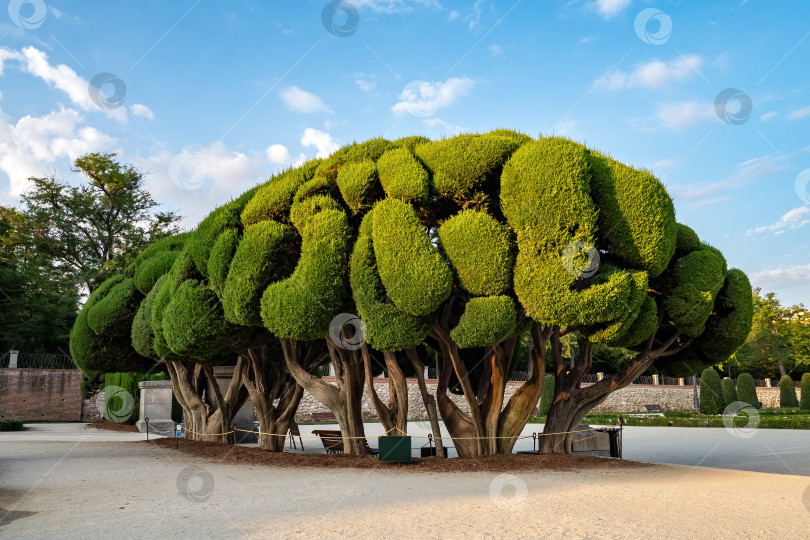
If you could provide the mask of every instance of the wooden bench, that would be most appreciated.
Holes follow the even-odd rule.
[[[336,422],[336,416],[331,412],[316,412],[312,413],[313,420],[317,422]]]
[[[313,434],[317,435],[320,439],[328,455],[329,454],[340,454],[344,453],[344,446],[341,431],[335,430],[313,430]],[[366,439],[365,444],[367,453],[373,456],[378,454],[378,450],[369,446]]]
[[[302,450],[304,450],[304,447],[299,427],[296,421],[292,420],[289,427],[289,432],[288,436],[291,443],[294,448],[297,448],[294,438],[297,436],[302,447]]]
[[[661,405],[655,404],[647,404],[649,405],[645,405],[645,407],[648,412],[657,411],[663,411],[663,409]]]

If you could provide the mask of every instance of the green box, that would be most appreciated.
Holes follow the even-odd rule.
[[[378,440],[379,446],[379,462],[390,462],[409,463],[412,461],[411,456],[411,436],[380,436]]]

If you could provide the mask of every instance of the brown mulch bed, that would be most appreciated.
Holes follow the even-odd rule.
[[[106,430],[112,431],[127,432],[139,432],[138,428],[134,425],[122,424],[106,420],[98,422],[96,422],[88,425],[87,427]]]
[[[336,454],[317,454],[277,453],[250,447],[235,447],[229,444],[164,438],[151,439],[147,444],[155,444],[172,450],[178,442],[178,450],[199,457],[230,463],[240,463],[279,467],[357,468],[368,469],[378,467],[391,470],[419,472],[459,472],[468,473],[472,471],[491,472],[532,471],[558,471],[565,472],[587,470],[618,470],[654,466],[647,463],[591,456],[574,456],[565,454],[531,455],[512,454],[508,455],[493,455],[470,458],[454,458],[446,459],[437,457],[413,458],[413,463],[380,463],[376,457],[365,457]]]

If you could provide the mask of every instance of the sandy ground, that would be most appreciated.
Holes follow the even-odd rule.
[[[810,480],[806,477],[659,465],[619,470],[591,470],[575,472],[459,473],[402,473],[381,468],[326,470],[241,465],[212,461],[138,441],[122,442],[79,441],[57,442],[14,441],[4,437],[0,446],[0,538],[174,537],[323,538],[503,538],[641,538],[806,538],[810,520]]]

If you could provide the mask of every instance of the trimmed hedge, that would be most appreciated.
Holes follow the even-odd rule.
[[[724,283],[725,262],[710,249],[700,249],[681,258],[673,266],[671,273],[667,278],[667,290],[663,300],[663,306],[667,316],[679,331],[688,336],[698,336],[704,331],[706,322],[712,312],[716,297]]]
[[[378,180],[377,166],[371,161],[363,161],[348,164],[342,167],[338,173],[337,184],[343,198],[349,208],[355,215],[365,207],[364,202]]]
[[[756,408],[761,408],[761,404],[759,401],[756,391],[755,381],[751,375],[747,373],[743,373],[738,376],[737,383],[737,394],[738,400],[748,404]]]
[[[705,324],[705,331],[692,343],[692,348],[699,352],[700,357],[707,363],[723,362],[741,346],[745,341],[751,328],[753,316],[753,302],[752,289],[748,278],[741,270],[732,269],[726,273],[723,287],[717,294],[712,311]]]
[[[24,424],[23,420],[9,419],[2,419],[0,422],[0,432],[13,431],[22,431],[24,428]]]
[[[804,373],[801,378],[801,391],[800,406],[799,404],[801,410],[810,410],[810,373]]]
[[[499,223],[487,213],[473,210],[465,210],[444,222],[438,232],[441,245],[455,272],[458,284],[471,294],[478,296],[500,295],[511,288],[511,274],[514,258],[512,254],[509,229]]]
[[[513,300],[508,296],[488,296],[473,298],[468,301],[458,323],[450,332],[450,336],[460,348],[482,347],[499,343],[515,333],[516,327],[517,312]]]
[[[721,380],[718,373],[712,368],[707,368],[701,373],[699,400],[699,409],[702,414],[712,415],[723,413],[723,396],[721,384]]]
[[[245,227],[258,222],[268,220],[286,221],[295,194],[302,185],[311,179],[314,172],[314,167],[320,164],[320,160],[312,160],[298,168],[281,173],[266,183],[259,187],[255,194],[245,206],[241,214],[241,222]]]
[[[794,381],[792,379],[788,374],[781,377],[779,385],[780,391],[780,407],[785,408],[799,407],[799,403],[796,394]]]
[[[387,196],[408,202],[411,201],[420,202],[428,199],[430,184],[429,174],[408,149],[404,148],[390,150],[381,156],[377,163],[377,168],[381,185]]]
[[[538,415],[543,417],[547,416],[553,403],[555,390],[555,375],[545,374],[542,392],[538,407],[539,411]]]
[[[386,199],[377,203],[374,208],[373,237],[374,249],[378,271],[387,294],[398,308],[414,316],[424,316],[434,312],[449,295],[453,282],[451,270],[431,243],[413,208],[408,204],[396,199]]]
[[[735,386],[734,380],[729,378],[724,378],[721,382],[722,393],[723,399],[723,411],[730,405],[738,400],[737,392]]]

